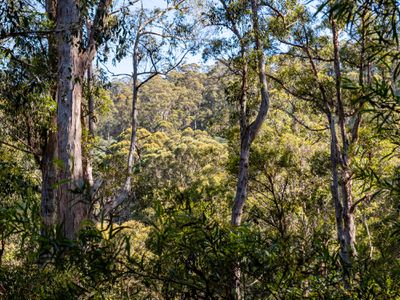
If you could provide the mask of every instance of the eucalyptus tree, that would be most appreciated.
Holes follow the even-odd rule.
[[[334,106],[341,143],[337,141],[336,154],[336,160],[332,158],[332,164],[339,166],[338,171],[338,197],[335,201],[338,236],[341,247],[341,258],[343,259],[345,272],[349,272],[352,265],[352,260],[357,257],[356,240],[355,209],[362,203],[369,203],[383,191],[370,186],[362,190],[362,195],[357,200],[353,185],[354,179],[358,177],[356,167],[353,162],[360,154],[360,128],[363,122],[373,120],[377,117],[367,113],[375,104],[388,102],[383,98],[396,98],[396,67],[399,63],[395,60],[399,53],[397,31],[399,27],[392,1],[358,1],[351,3],[341,1],[334,3],[328,0],[320,8],[327,16],[331,31],[332,56],[335,85],[335,97]],[[377,87],[376,83],[381,81],[378,76],[379,72],[389,78],[384,85],[389,86],[393,97],[382,96],[382,89]],[[349,36],[340,38],[339,31],[343,31]],[[396,112],[389,115],[388,119],[396,118]],[[370,240],[370,255],[372,258],[373,248]],[[388,56],[391,63],[384,63]],[[357,60],[351,59],[350,55],[355,56]],[[351,75],[352,70],[357,76]],[[331,136],[335,139],[331,129]],[[368,165],[362,168],[369,169]],[[378,157],[379,153],[374,154]]]
[[[89,203],[83,201],[82,193],[85,188],[82,161],[82,152],[81,137],[82,133],[81,122],[82,87],[84,74],[95,55],[99,45],[106,39],[105,29],[109,24],[108,13],[112,0],[101,0],[97,3],[82,3],[75,1],[63,1],[49,0],[44,3],[27,1],[7,1],[2,4],[2,16],[4,20],[0,35],[4,52],[10,57],[10,61],[25,62],[20,66],[32,74],[32,64],[26,61],[29,56],[29,50],[38,47],[43,53],[47,54],[46,67],[50,72],[41,71],[39,78],[44,75],[51,75],[52,79],[48,80],[48,90],[41,92],[50,96],[57,105],[57,113],[55,117],[49,116],[50,121],[48,127],[43,132],[42,144],[38,146],[41,158],[40,165],[42,169],[42,212],[46,226],[53,224],[54,214],[57,205],[57,220],[62,228],[63,235],[68,238],[74,237],[82,220],[87,216]],[[59,161],[59,169],[57,173],[54,164],[55,160]],[[54,188],[56,182],[58,187],[56,192]]]
[[[400,51],[399,41],[400,19],[399,5],[398,1],[370,1],[362,0],[352,2],[340,1],[330,6],[326,3],[329,12],[340,22],[346,25],[346,30],[351,37],[358,42],[360,51],[359,65],[346,61],[345,63],[359,69],[358,84],[345,79],[343,85],[359,95],[357,105],[366,112],[368,117],[363,119],[369,122],[369,129],[375,134],[374,138],[376,142],[385,141],[388,152],[379,160],[379,165],[385,167],[376,168],[372,158],[379,157],[378,150],[371,155],[372,144],[369,149],[363,149],[362,155],[369,154],[368,162],[358,166],[354,177],[364,181],[363,189],[368,193],[354,204],[367,203],[364,207],[369,207],[369,200],[374,199],[374,205],[381,202],[380,207],[384,210],[389,207],[398,205],[398,191],[399,146],[400,112],[399,107]],[[381,238],[386,235],[390,235],[397,231],[389,226],[382,231],[374,229],[371,233],[367,229],[369,239],[369,258],[379,258],[387,254],[379,254],[376,248],[383,249],[384,247],[373,242],[373,236],[379,234]],[[381,211],[379,215],[385,215],[390,219],[397,218],[389,211]],[[365,142],[365,138],[358,143],[362,146]],[[362,214],[363,225],[367,225]],[[371,220],[372,227],[375,221]]]
[[[374,20],[371,15],[372,7],[368,1],[358,7],[353,20],[352,26],[346,27],[344,22],[332,9],[335,5],[330,0],[322,4],[317,12],[312,12],[304,7],[302,15],[298,20],[283,30],[279,40],[288,47],[288,51],[283,54],[285,58],[290,57],[293,61],[289,64],[285,63],[288,69],[282,68],[280,74],[284,76],[279,79],[271,76],[282,88],[285,92],[300,100],[309,102],[326,117],[329,130],[331,181],[330,189],[335,211],[337,237],[340,247],[339,251],[346,277],[345,282],[348,288],[348,281],[353,262],[357,255],[355,214],[357,206],[361,203],[370,201],[378,195],[376,191],[360,191],[359,187],[354,188],[355,169],[354,164],[359,154],[359,134],[363,121],[366,117],[366,97],[369,92],[367,88],[372,79],[372,47]],[[313,14],[319,18],[312,19]]]
[[[236,226],[240,226],[242,221],[243,211],[247,195],[248,179],[248,173],[250,150],[251,145],[256,137],[267,114],[269,107],[269,95],[265,70],[266,61],[264,51],[264,45],[261,37],[262,33],[260,27],[259,16],[259,3],[255,0],[251,0],[252,31],[254,47],[256,59],[258,76],[259,76],[259,85],[261,97],[260,107],[254,120],[250,124],[247,118],[247,94],[248,66],[245,60],[242,72],[242,87],[240,101],[240,120],[241,138],[240,143],[241,147],[240,152],[240,158],[238,180],[232,213],[231,223]],[[242,59],[246,59],[247,51],[243,48]]]
[[[257,1],[246,2],[240,1],[226,1],[222,0],[212,4],[210,9],[206,14],[210,26],[217,28],[217,30],[223,30],[226,37],[220,38],[218,36],[210,42],[210,46],[206,50],[206,55],[215,55],[219,61],[226,65],[232,73],[240,78],[240,85],[236,97],[238,101],[238,106],[240,130],[240,139],[241,149],[238,181],[231,222],[233,226],[238,226],[242,223],[243,212],[247,191],[249,157],[251,145],[267,115],[269,104],[269,98],[265,68],[266,61],[264,52],[266,48],[265,41],[262,37],[265,32],[265,23],[260,22],[259,15],[263,8]],[[250,76],[255,73],[251,68],[255,68],[258,79],[259,94],[261,99],[256,115],[253,121],[249,121],[249,116],[254,113],[249,111],[248,101],[250,85]]]
[[[57,116],[58,158],[60,161],[58,197],[59,204],[58,213],[58,221],[61,225],[63,235],[68,238],[74,238],[83,220],[88,216],[90,204],[82,195],[85,189],[82,159],[82,132],[81,117],[82,87],[84,74],[94,57],[99,46],[107,36],[103,33],[109,21],[109,11],[112,0],[101,0],[93,6],[88,3],[81,3],[71,0],[57,2],[56,26],[55,31],[58,55]],[[85,30],[84,24],[90,24]]]
[[[131,132],[130,143],[127,162],[126,177],[124,185],[112,204],[114,209],[127,199],[132,189],[131,184],[135,159],[136,139],[138,125],[137,114],[139,89],[157,75],[165,75],[180,65],[188,53],[194,50],[195,44],[194,37],[195,25],[188,22],[182,15],[188,8],[185,4],[186,0],[177,0],[170,3],[168,1],[165,8],[145,9],[143,1],[137,1],[137,7],[126,7],[123,11],[124,18],[120,19],[121,24],[125,24],[116,42],[116,59],[118,60],[130,54],[132,58],[132,74],[121,74],[131,78],[132,82]]]
[[[266,59],[265,52],[270,47],[271,33],[268,26],[272,19],[280,17],[276,14],[277,10],[272,3],[260,2],[256,0],[248,1],[229,1],[221,0],[210,4],[211,9],[206,13],[210,25],[224,32],[225,38],[218,38],[213,40],[209,49],[216,54],[217,58],[226,65],[239,80],[236,97],[238,104],[238,108],[240,131],[240,156],[237,182],[231,217],[231,225],[236,226],[241,226],[247,194],[249,177],[249,161],[251,146],[257,135],[268,113],[270,102],[266,71]],[[233,268],[232,290],[231,298],[242,299],[240,267],[236,264]],[[259,101],[259,106],[255,113],[251,111],[250,101],[254,104],[254,100]],[[258,77],[255,93],[252,84],[254,73]],[[228,55],[228,59],[220,59],[224,54]]]

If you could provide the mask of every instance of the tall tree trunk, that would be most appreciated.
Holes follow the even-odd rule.
[[[340,161],[340,171],[339,175],[340,195],[342,199],[342,203],[343,211],[342,210],[344,244],[341,248],[342,258],[345,265],[345,268],[350,269],[352,264],[351,259],[357,256],[357,252],[355,247],[356,239],[355,219],[354,212],[352,208],[352,173],[350,168],[349,149],[350,144],[346,130],[346,120],[343,102],[341,92],[341,70],[340,63],[338,30],[335,20],[331,17],[332,34],[334,53],[334,66],[335,74],[336,96],[336,111],[338,115],[338,123],[342,142],[339,163]]]
[[[57,147],[56,116],[52,116],[50,128],[45,133],[44,142],[44,146],[42,150],[41,169],[42,176],[41,199],[41,215],[44,227],[42,233],[43,235],[47,235],[51,227],[55,226],[57,207],[56,199],[57,197],[57,190],[56,186],[57,180],[57,172],[54,161],[57,155]],[[51,73],[55,76],[57,73],[57,43],[54,35],[50,35],[48,39],[48,51]],[[57,0],[46,0],[46,12],[49,19],[54,22],[56,21]],[[51,92],[54,102],[57,102],[57,88],[55,85]]]
[[[231,224],[234,226],[240,226],[242,221],[243,211],[244,205],[246,200],[248,183],[249,168],[250,145],[248,132],[245,127],[242,132],[240,155],[239,170],[238,179],[236,193],[233,206],[231,220]],[[233,293],[230,297],[237,300],[242,299],[241,276],[241,272],[240,267],[238,262],[235,262],[232,267],[232,289]]]
[[[41,215],[44,227],[42,234],[47,235],[54,224],[55,226],[57,205],[56,201],[57,195],[57,190],[56,186],[57,180],[57,173],[54,161],[56,157],[57,151],[57,133],[51,128],[48,132],[47,137],[46,144],[44,148],[43,153],[41,164],[42,181],[41,194]],[[54,117],[54,123],[56,121]]]
[[[91,202],[92,195],[93,179],[91,159],[91,154],[90,147],[88,147],[94,136],[94,123],[93,119],[94,109],[94,101],[92,91],[92,64],[93,63],[89,62],[87,72],[87,79],[88,97],[87,101],[88,105],[87,137],[88,143],[85,145],[83,145],[83,154],[82,158],[83,168],[83,172],[85,184],[85,192],[87,199]],[[82,115],[82,127],[85,128],[86,126],[86,120]]]
[[[231,223],[234,226],[240,226],[242,221],[243,211],[247,195],[249,171],[249,158],[251,145],[258,133],[265,119],[269,109],[269,97],[265,65],[266,64],[263,46],[261,39],[261,34],[259,25],[258,14],[259,7],[258,0],[251,0],[252,21],[257,62],[261,100],[260,106],[255,120],[249,125],[247,123],[247,79],[248,75],[247,68],[247,59],[244,48],[242,46],[242,57],[244,65],[242,72],[242,95],[240,101],[240,119],[241,141],[240,158],[238,179],[236,193],[232,210]],[[233,271],[233,282],[234,296],[237,300],[242,299],[243,294],[240,283],[241,272],[239,264],[235,264]]]
[[[330,133],[330,151],[331,171],[332,175],[331,192],[332,197],[335,209],[335,215],[337,231],[337,238],[340,245],[340,256],[345,263],[349,263],[350,259],[349,254],[347,250],[346,241],[344,230],[343,217],[343,209],[342,200],[340,196],[339,169],[340,152],[337,138],[335,116],[328,109],[327,114],[329,123]]]
[[[58,191],[59,204],[58,213],[58,220],[61,226],[62,234],[67,238],[74,239],[82,221],[87,217],[89,205],[82,195],[84,184],[82,160],[82,153],[81,138],[82,134],[81,121],[82,83],[84,71],[84,66],[82,56],[80,52],[81,40],[79,3],[73,0],[64,0],[58,2],[57,9],[57,34],[58,56],[58,93],[57,98],[58,154],[58,158],[62,164],[60,168],[59,175],[60,183]]]
[[[121,205],[128,197],[132,189],[132,181],[134,162],[134,156],[136,148],[137,130],[137,112],[138,90],[138,62],[139,55],[138,51],[139,41],[140,35],[138,34],[135,39],[133,49],[132,62],[133,66],[132,79],[132,100],[131,123],[131,133],[129,149],[127,163],[126,175],[125,182],[120,192],[116,198],[112,200],[111,204],[105,209],[107,214],[111,212]]]
[[[236,191],[231,218],[231,224],[235,226],[240,226],[242,218],[244,205],[246,200],[248,180],[248,173],[250,149],[247,120],[247,104],[248,74],[248,66],[247,57],[244,49],[242,49],[242,55],[241,55],[243,62],[241,82],[241,94],[239,102],[240,142],[241,143],[240,152],[239,170]]]
[[[129,151],[128,157],[127,168],[127,175],[125,185],[125,192],[128,193],[131,191],[131,183],[133,171],[134,161],[134,155],[136,147],[137,127],[137,111],[138,89],[138,45],[139,39],[137,38],[134,46],[133,53],[132,61],[133,65],[133,71],[132,78],[133,76],[132,89],[132,100],[131,123],[131,135]]]
[[[232,213],[232,217],[231,221],[232,225],[240,226],[247,192],[249,159],[250,149],[251,145],[258,133],[265,119],[269,109],[269,96],[265,68],[265,56],[263,52],[263,47],[261,41],[259,24],[258,19],[258,5],[257,0],[251,0],[252,12],[252,17],[256,48],[258,68],[259,81],[261,97],[261,101],[257,116],[253,122],[249,125],[247,125],[247,109],[246,104],[247,82],[247,62],[244,62],[245,64],[242,77],[242,95],[240,103],[240,118],[241,140],[241,150],[240,159],[238,180],[235,198]],[[245,58],[247,58],[243,55],[241,56]]]

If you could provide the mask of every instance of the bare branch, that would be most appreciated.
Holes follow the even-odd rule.
[[[350,209],[350,213],[354,213],[355,210],[357,206],[358,205],[362,202],[366,201],[370,202],[371,201],[383,191],[380,190],[372,194],[366,194],[366,195],[355,202],[353,203]]]
[[[284,84],[284,82],[276,77],[270,74],[267,74],[267,76],[276,82],[289,94],[299,99],[306,101],[314,101],[314,99],[308,98],[303,95],[301,95],[292,90]]]
[[[157,75],[166,75],[178,67],[183,61],[187,55],[192,49],[190,49],[192,48],[188,49],[176,63],[168,68],[166,71],[162,72],[160,72],[156,71],[147,78],[137,86],[138,89],[146,83]]]
[[[330,128],[328,126],[321,128],[314,128],[308,125],[303,121],[298,118],[295,114],[283,108],[277,108],[280,110],[284,112],[294,119],[294,121],[295,121],[301,125],[305,128],[311,131],[316,131],[314,132],[320,131],[324,131]]]
[[[130,77],[131,79],[132,75],[132,74],[123,73],[119,73],[117,74],[113,72],[110,70],[109,69],[102,61],[101,63],[108,73],[115,77],[122,76]]]
[[[46,36],[52,33],[58,32],[55,30],[33,30],[31,31],[27,31],[9,32],[3,32],[0,36],[0,41],[10,38],[22,36],[38,36],[38,37],[42,36]]]
[[[9,147],[14,149],[28,154],[31,154],[36,155],[30,150],[24,149],[9,143],[0,140],[0,144],[2,144]]]

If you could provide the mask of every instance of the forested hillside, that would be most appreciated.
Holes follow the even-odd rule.
[[[0,4],[0,299],[399,299],[400,291],[400,2],[395,0],[265,0],[90,0],[2,0]]]

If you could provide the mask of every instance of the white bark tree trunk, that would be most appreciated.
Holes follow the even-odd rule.
[[[258,0],[251,0],[252,21],[257,62],[261,100],[260,106],[255,120],[249,125],[247,123],[247,82],[248,78],[246,53],[244,48],[242,48],[242,57],[244,65],[242,72],[242,87],[240,103],[240,122],[241,144],[239,170],[236,193],[233,206],[231,218],[231,224],[234,226],[241,226],[244,207],[246,201],[248,185],[250,148],[252,143],[256,137],[268,113],[270,103],[265,66],[266,64],[260,29],[258,16],[259,8]],[[243,298],[243,291],[241,287],[241,271],[238,263],[233,265],[233,278],[232,287],[234,291],[233,295],[235,299],[239,300]]]

